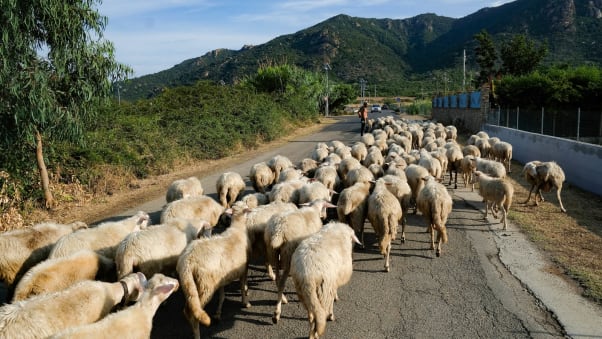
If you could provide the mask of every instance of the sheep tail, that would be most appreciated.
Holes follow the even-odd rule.
[[[183,272],[179,274],[181,284],[184,292],[186,296],[186,300],[187,308],[191,315],[200,323],[205,326],[210,326],[211,322],[210,316],[204,311],[202,306],[200,302],[200,298],[195,280],[193,274],[188,267]]]
[[[435,228],[439,233],[441,236],[442,243],[447,243],[448,239],[444,218],[442,214],[444,210],[444,205],[442,201],[438,201],[436,204],[436,208],[432,212],[432,222]]]
[[[273,234],[272,235],[270,241],[270,245],[274,250],[278,249],[283,245],[284,241],[284,236],[283,232],[282,232],[278,230],[278,231]]]
[[[447,243],[448,241],[448,237],[446,227],[444,225],[441,227],[439,227],[439,231],[441,236],[442,243]]]
[[[507,211],[508,213],[510,207],[512,203],[512,198],[513,198],[512,194],[506,194],[504,202],[504,208],[507,214]]]
[[[389,220],[389,232],[388,232],[392,240],[395,240],[397,235],[399,220],[392,214],[388,216]]]
[[[314,293],[310,293],[310,305],[309,305],[312,309],[307,311],[314,314],[315,327],[316,331],[318,337],[322,337],[325,331],[326,325],[326,317],[325,306],[327,305],[326,301],[330,299],[328,295],[330,292],[323,279],[320,284],[314,288]]]

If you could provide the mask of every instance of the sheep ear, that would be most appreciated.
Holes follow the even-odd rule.
[[[311,204],[309,203],[303,203],[299,204],[299,206],[308,206]]]
[[[337,206],[329,202],[325,202],[324,207],[327,208],[336,208]]]
[[[168,294],[176,290],[177,288],[178,287],[174,284],[173,284],[169,283],[171,284],[167,284],[159,286],[154,290],[159,294]]]

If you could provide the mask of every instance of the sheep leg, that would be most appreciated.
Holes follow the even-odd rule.
[[[556,191],[556,195],[560,205],[561,211],[561,212],[566,213],[566,210],[563,205],[560,194],[562,188],[562,184],[561,186],[560,184]]]
[[[199,323],[192,313],[188,306],[189,305],[186,305],[183,312],[191,327],[193,333],[194,339],[200,339],[200,332]]]
[[[527,204],[529,201],[533,190],[536,185],[534,184],[532,184],[527,198],[523,203],[523,204]],[[537,191],[536,193],[535,200],[537,200]]]
[[[442,232],[439,228],[437,231],[437,248],[435,253],[437,258],[441,256],[441,250],[442,236]]]
[[[507,211],[505,207],[503,206],[501,206],[502,214],[503,230],[507,230],[507,223],[506,219],[507,215]]]
[[[488,211],[489,207],[489,201],[485,201],[485,210],[484,219],[487,220]]]
[[[402,218],[402,222],[401,224],[402,228],[401,241],[403,243],[405,243],[406,238],[405,233],[405,229],[407,221],[406,222],[405,214]]]
[[[215,312],[214,318],[217,320],[221,320],[221,316],[223,303],[225,299],[225,290],[224,286],[223,286],[219,288],[218,300],[218,304],[216,314]]]
[[[457,176],[458,174],[456,170],[454,180],[454,189],[457,189]],[[450,172],[450,176],[451,178],[451,174]]]
[[[277,297],[277,301],[276,308],[274,314],[272,318],[272,323],[277,324],[280,319],[281,311],[281,306],[283,302],[286,303],[288,302],[285,297],[283,292],[287,278],[289,274],[289,268],[284,267],[281,277],[277,282],[277,290],[278,288]]]
[[[252,306],[248,299],[248,286],[247,281],[248,269],[246,265],[243,273],[240,279],[240,286],[242,298],[242,304],[244,308],[249,308]]]
[[[431,223],[428,227],[427,231],[430,233],[431,241],[431,245],[430,249],[433,250],[435,249],[434,234],[434,229],[432,224]]]
[[[384,254],[385,260],[384,272],[389,272],[390,270],[390,257],[391,241],[389,241],[386,247],[385,252],[385,256]]]

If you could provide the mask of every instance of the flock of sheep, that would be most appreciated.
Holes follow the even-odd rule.
[[[200,181],[195,177],[175,181],[168,187],[159,225],[149,226],[150,216],[142,211],[131,217],[90,227],[80,222],[65,224],[47,222],[0,234],[0,278],[10,289],[13,301],[0,307],[0,338],[116,338],[127,332],[130,338],[150,338],[153,315],[161,303],[181,286],[186,302],[184,312],[195,338],[200,338],[199,324],[210,326],[212,319],[219,319],[225,295],[224,286],[239,280],[243,307],[250,307],[247,280],[249,261],[264,260],[267,275],[276,282],[277,295],[272,321],[277,324],[287,300],[283,293],[287,277],[291,276],[299,299],[307,311],[311,339],[324,335],[327,320],[334,320],[333,305],[338,296],[337,289],[352,278],[352,249],[364,247],[364,224],[367,219],[375,232],[385,271],[389,272],[391,244],[399,237],[405,242],[406,214],[419,212],[424,216],[436,256],[442,253],[441,245],[447,242],[446,221],[452,210],[452,199],[443,181],[449,171],[449,186],[460,173],[466,187],[478,183],[478,191],[486,203],[485,218],[489,209],[495,217],[500,210],[506,230],[506,214],[512,203],[513,186],[504,179],[512,158],[512,145],[481,132],[470,137],[465,146],[457,144],[457,128],[429,122],[415,122],[383,117],[368,122],[372,131],[350,146],[338,141],[316,144],[311,154],[296,165],[283,154],[253,165],[248,175],[255,192],[244,195],[246,185],[241,173],[224,172],[216,183],[218,199],[205,195]],[[556,188],[561,210],[566,212],[559,197],[565,175],[556,163],[533,161],[524,166],[523,174],[531,186],[528,201],[535,189],[535,203],[543,199],[541,192]],[[203,309],[217,291],[219,300],[216,313],[212,317]],[[212,232],[217,224],[229,224],[222,233]],[[336,209],[336,218],[328,218],[327,208]]]

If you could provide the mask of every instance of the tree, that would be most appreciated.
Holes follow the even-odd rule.
[[[486,30],[482,30],[482,31],[474,35],[474,37],[478,44],[475,51],[477,62],[480,68],[480,72],[477,81],[481,84],[489,82],[492,76],[496,73],[495,66],[496,61],[497,57],[495,46],[491,37]]]
[[[0,24],[1,29],[0,59],[0,149],[20,149],[11,147],[18,144],[25,149],[34,150],[46,207],[51,208],[54,202],[49,186],[49,181],[43,148],[55,140],[82,141],[86,123],[95,117],[94,106],[111,93],[111,82],[126,77],[131,71],[128,67],[115,61],[113,44],[103,39],[103,32],[108,20],[99,14],[94,7],[101,0],[0,0]]]
[[[508,74],[518,76],[527,74],[533,71],[542,60],[548,54],[548,49],[546,44],[536,45],[534,40],[528,38],[524,35],[518,34],[513,36],[511,40],[502,44],[500,54],[502,62],[502,70],[504,74]]]

